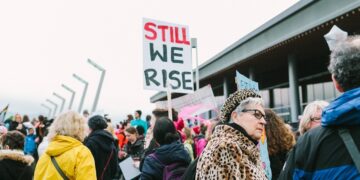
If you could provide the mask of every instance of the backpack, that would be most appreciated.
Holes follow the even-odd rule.
[[[196,158],[195,160],[191,162],[191,163],[186,170],[183,175],[181,179],[184,180],[195,180],[196,174],[196,169],[198,161],[199,158]]]
[[[183,162],[174,162],[167,165],[166,165],[161,161],[159,160],[155,154],[156,153],[153,153],[149,155],[161,163],[162,166],[164,166],[163,173],[163,180],[181,180],[181,179],[187,168],[188,164]]]

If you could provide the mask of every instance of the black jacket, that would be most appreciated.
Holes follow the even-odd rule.
[[[98,179],[100,180],[103,173],[103,179],[113,179],[116,174],[119,170],[117,154],[118,154],[116,147],[114,143],[114,139],[112,135],[108,132],[104,130],[96,130],[92,132],[91,132],[87,138],[85,139],[84,143],[90,150],[94,158],[95,162],[97,178]],[[104,169],[106,165],[106,164],[108,164],[107,168],[106,169],[104,173]]]
[[[269,156],[270,164],[272,175],[272,179],[277,180],[279,176],[284,164],[286,161],[287,156],[287,152],[278,152],[277,154]]]
[[[34,173],[34,169],[31,165],[34,161],[33,157],[32,157],[28,155],[24,155],[22,151],[10,150],[0,150],[0,179],[9,180],[32,180],[33,175]]]
[[[19,129],[16,129],[19,124],[19,123],[15,121],[11,121],[9,128],[9,131],[16,130],[20,132],[26,136],[27,135],[25,126],[24,125],[23,123],[22,125],[22,129],[18,130]]]
[[[124,151],[133,158],[139,158],[139,159],[143,156],[144,150],[144,138],[138,138],[134,144],[131,144],[128,140],[128,142],[124,147]]]

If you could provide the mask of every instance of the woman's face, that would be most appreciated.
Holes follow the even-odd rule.
[[[23,122],[22,121],[21,116],[18,114],[16,114],[15,117],[15,121],[19,123]]]
[[[249,136],[253,138],[255,140],[260,140],[262,134],[265,128],[266,121],[265,120],[265,115],[263,107],[260,105],[249,105],[243,110],[245,111],[241,113],[233,112],[232,115],[233,121],[245,129]]]
[[[137,141],[136,140],[136,134],[132,134],[127,132],[128,131],[125,131],[125,135],[128,140],[128,141],[133,142]]]
[[[310,129],[320,126],[321,122],[322,115],[322,111],[319,107],[316,112],[310,116],[309,126],[309,130]]]

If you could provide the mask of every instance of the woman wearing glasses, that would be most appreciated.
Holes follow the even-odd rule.
[[[221,110],[220,120],[225,123],[216,126],[209,142],[198,160],[196,174],[196,179],[266,179],[265,173],[262,167],[259,152],[257,145],[266,124],[263,101],[258,94],[251,90],[240,90],[229,96]]]
[[[302,135],[309,130],[316,127],[320,126],[322,116],[322,112],[325,107],[329,105],[329,103],[325,101],[314,101],[310,103],[305,107],[305,108],[302,116],[300,122],[299,129],[300,135]]]

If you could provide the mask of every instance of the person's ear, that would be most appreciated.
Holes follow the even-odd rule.
[[[231,114],[231,120],[234,121],[235,121],[236,117],[238,114],[237,112],[233,111]]]
[[[340,85],[335,78],[335,76],[333,73],[332,76],[331,75],[333,83],[335,87],[339,92],[343,93],[344,91],[342,87]]]

